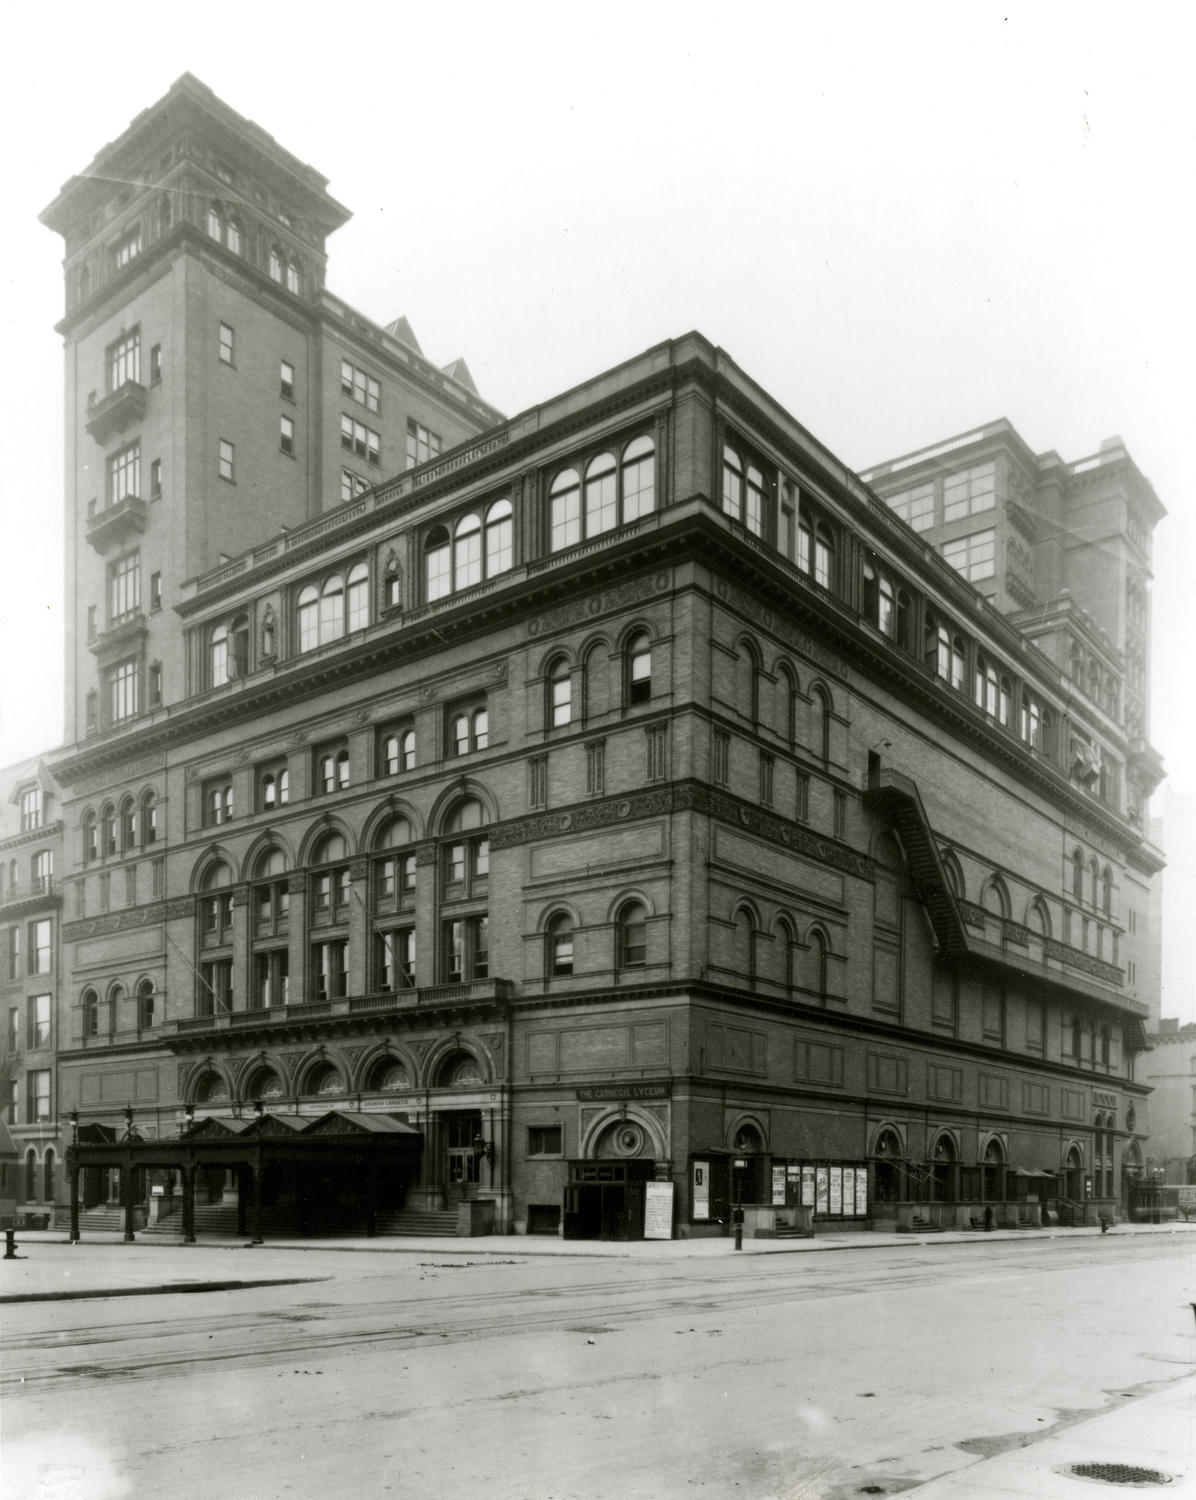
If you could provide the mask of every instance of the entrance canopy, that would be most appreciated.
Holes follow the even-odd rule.
[[[126,1240],[134,1239],[134,1175],[140,1169],[178,1170],[181,1174],[184,1241],[194,1241],[194,1184],[200,1168],[248,1169],[247,1180],[252,1186],[250,1230],[255,1241],[260,1239],[261,1179],[271,1168],[330,1168],[362,1174],[372,1182],[388,1172],[415,1172],[422,1152],[423,1135],[394,1114],[332,1111],[318,1117],[262,1113],[249,1119],[207,1117],[177,1136],[146,1141],[130,1133],[120,1140],[79,1142],[67,1150],[67,1166],[71,1187],[71,1239],[79,1239],[79,1171],[88,1168],[120,1168],[122,1175]]]

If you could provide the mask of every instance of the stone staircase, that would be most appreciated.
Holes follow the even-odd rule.
[[[456,1237],[458,1230],[458,1217],[456,1209],[439,1211],[431,1210],[404,1210],[379,1213],[376,1220],[376,1232],[381,1235],[419,1237]]]

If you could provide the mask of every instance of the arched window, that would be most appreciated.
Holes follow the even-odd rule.
[[[1023,690],[1021,703],[1020,730],[1022,739],[1034,748],[1040,749],[1042,745],[1042,711],[1039,702],[1028,692]]]
[[[550,489],[550,547],[553,552],[565,549],[578,543],[581,539],[580,480],[576,469],[568,469],[556,474]]]
[[[141,833],[143,846],[147,846],[157,841],[157,810],[155,793],[151,790],[147,790],[141,797]]]
[[[464,517],[457,523],[454,536],[454,585],[456,589],[463,589],[479,583],[482,578],[482,524],[476,513]]]
[[[951,669],[950,682],[952,687],[958,691],[964,691],[965,669],[965,653],[963,641],[959,634],[952,637],[951,648]]]
[[[277,246],[271,246],[268,259],[268,267],[270,278],[276,282],[282,283],[282,261],[280,252]]]
[[[1090,886],[1090,894],[1091,904],[1096,907],[1099,901],[1100,874],[1098,861],[1093,856],[1089,862]]]
[[[737,979],[746,987],[750,988],[754,987],[756,976],[756,954],[755,927],[752,912],[741,906],[735,913],[734,922],[734,955],[733,968]]]
[[[239,678],[247,675],[249,668],[249,632],[248,617],[244,614],[238,614],[231,622],[228,641],[228,678]]]
[[[809,935],[811,989],[821,1000],[827,997],[828,966],[827,959],[828,952],[826,940],[820,931],[814,930]]]
[[[1084,861],[1082,852],[1078,847],[1073,851],[1072,860],[1072,897],[1077,901],[1083,901]]]
[[[887,576],[881,575],[878,584],[877,625],[881,632],[891,637],[895,635],[895,612],[893,584]]]
[[[261,777],[261,804],[264,809],[270,809],[289,803],[289,772],[286,767],[268,770]]]
[[[320,754],[317,761],[317,793],[328,795],[348,787],[350,783],[350,760],[348,748],[332,748]]]
[[[452,588],[452,574],[450,540],[448,531],[442,526],[436,526],[429,531],[424,541],[426,598],[431,602],[448,595]]]
[[[572,718],[572,678],[568,661],[560,656],[551,666],[548,676],[548,689],[547,718],[548,728],[558,728],[568,726]]]
[[[382,740],[380,773],[387,775],[393,775],[413,769],[415,765],[415,733],[411,728],[386,734]]]
[[[288,291],[295,295],[299,295],[301,287],[299,270],[294,262],[288,262],[286,269],[286,286]]]
[[[621,970],[645,966],[647,959],[647,909],[640,901],[629,901],[620,910],[616,921],[617,939],[616,965]]]
[[[208,207],[206,222],[208,236],[218,243],[223,240],[223,221],[219,206],[214,203]]]
[[[724,445],[723,454],[722,487],[722,511],[737,521],[743,520],[744,490],[743,464],[736,450],[728,445]]]
[[[114,856],[117,851],[117,817],[116,810],[113,804],[109,803],[102,808],[100,822],[100,834],[101,856],[106,857]]]
[[[232,941],[233,906],[232,873],[228,865],[221,861],[215,861],[205,872],[201,882],[200,916],[202,945],[206,947],[221,946]]]
[[[352,632],[366,628],[369,623],[369,577],[367,565],[362,561],[351,568],[348,575],[347,608],[347,629]]]
[[[650,702],[652,694],[652,665],[650,639],[645,632],[640,632],[631,638],[626,649],[626,702],[630,706]]]
[[[824,688],[817,684],[811,692],[812,727],[813,731],[811,750],[825,762],[829,761],[831,717],[831,704]]]
[[[100,1003],[98,994],[93,988],[89,988],[83,992],[81,1000],[82,1034],[85,1039],[100,1036]]]
[[[209,640],[208,658],[209,662],[209,686],[214,688],[227,683],[229,679],[228,628],[222,622],[212,630]]]
[[[894,633],[898,644],[906,651],[912,651],[914,647],[912,635],[913,622],[910,598],[905,590],[898,589],[896,595],[895,618],[895,628]]]
[[[571,917],[566,913],[559,913],[551,919],[546,930],[546,972],[549,979],[571,976],[574,971],[574,935]]]
[[[503,499],[491,505],[486,514],[485,533],[486,577],[492,577],[509,570],[512,566],[513,512],[509,500]]]
[[[324,581],[320,593],[319,616],[319,643],[323,644],[336,640],[344,634],[344,582],[341,574],[333,574]]]
[[[585,481],[585,532],[587,539],[613,530],[617,523],[617,499],[616,466],[614,454],[605,452],[593,459],[587,467]]]
[[[812,530],[809,522],[804,515],[799,515],[797,531],[797,548],[795,560],[799,569],[807,574],[811,571],[812,549]]]
[[[1101,879],[1101,906],[1105,916],[1111,916],[1112,904],[1113,880],[1111,868],[1106,864]]]
[[[654,510],[655,451],[652,439],[641,435],[628,444],[622,455],[622,481],[623,523],[629,523]]]
[[[83,856],[84,864],[99,859],[99,843],[98,820],[94,811],[90,810],[85,813],[82,826],[83,840]]]
[[[340,922],[347,920],[350,895],[350,867],[347,861],[347,846],[344,838],[339,832],[329,832],[317,843],[312,852],[311,864],[318,867],[311,877],[312,912],[315,923]]]
[[[299,648],[301,653],[314,649],[319,643],[319,591],[315,585],[307,585],[299,594],[297,610],[297,619],[299,635]]]
[[[149,1030],[155,1025],[155,991],[153,981],[147,977],[139,981],[136,993],[137,1025],[140,1030]]]
[[[407,818],[399,816],[391,819],[383,825],[375,839],[374,848],[380,855],[374,863],[374,897],[376,909],[386,912],[413,907],[415,898],[416,882],[416,858],[411,827]]]
[[[230,252],[240,255],[242,246],[242,235],[240,225],[237,219],[230,217],[227,224],[226,233],[226,245]]]
[[[1012,719],[1012,693],[1011,682],[1008,676],[1002,674],[999,679],[997,716],[1000,724],[1007,728],[1011,727]]]
[[[321,1096],[338,1095],[344,1093],[344,1083],[339,1069],[331,1062],[323,1062],[310,1069],[304,1081],[303,1092],[308,1095]]]
[[[55,1195],[55,1153],[53,1148],[47,1148],[43,1163],[43,1173],[42,1196],[43,1201],[47,1203],[53,1203]]]
[[[1100,1062],[1106,1068],[1110,1067],[1111,1055],[1111,1033],[1108,1025],[1102,1025],[1100,1029]]]
[[[120,841],[122,852],[127,852],[135,848],[137,844],[137,806],[132,796],[127,796],[122,800],[120,812]]]
[[[834,537],[829,527],[820,523],[816,528],[814,540],[814,581],[825,589],[833,588],[834,546]]]
[[[749,532],[756,536],[763,536],[765,520],[766,492],[764,476],[758,468],[749,464],[747,470],[745,500],[745,523]]]

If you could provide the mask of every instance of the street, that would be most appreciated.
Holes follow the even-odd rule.
[[[36,1245],[31,1254],[83,1285],[89,1256],[130,1284],[189,1278],[282,1282],[239,1290],[16,1303],[3,1309],[5,1495],[110,1500],[126,1495],[266,1497],[480,1496],[532,1500],[663,1500],[697,1494],[837,1500],[860,1494],[892,1494],[953,1471],[965,1497],[969,1465],[1181,1380],[1196,1368],[1191,1238],[1116,1234],[1103,1238],[991,1240],[808,1253],[683,1257],[670,1246],[637,1247],[631,1257],[504,1255],[501,1241],[397,1254],[327,1250]]]

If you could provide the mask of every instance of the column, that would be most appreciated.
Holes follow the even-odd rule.
[[[195,1228],[195,1206],[194,1199],[196,1168],[192,1161],[181,1166],[183,1243],[192,1244],[196,1243]]]
[[[368,902],[368,861],[364,858],[355,858],[350,863],[349,935],[349,949],[346,982],[348,995],[365,995],[369,991],[370,949],[370,918]]]
[[[122,1153],[122,1162],[120,1167],[121,1189],[124,1211],[124,1230],[123,1239],[126,1243],[135,1241],[135,1171],[131,1152]]]
[[[79,1183],[80,1168],[78,1164],[75,1148],[71,1145],[66,1152],[70,1192],[70,1223],[69,1240],[71,1244],[78,1243],[80,1238],[79,1219],[80,1204]]]
[[[289,995],[291,1004],[301,1003],[308,997],[307,974],[307,943],[306,920],[307,880],[303,873],[292,873],[288,878],[289,907],[288,918],[288,937]]]
[[[249,936],[250,918],[250,890],[247,883],[238,883],[232,889],[233,916],[232,927],[233,1010],[242,1011],[248,1009],[250,1005],[252,979]]]
[[[435,984],[437,976],[437,959],[439,948],[437,925],[439,868],[438,863],[438,845],[431,840],[417,846],[416,853],[417,866],[415,916],[416,928],[416,986],[422,988]]]

